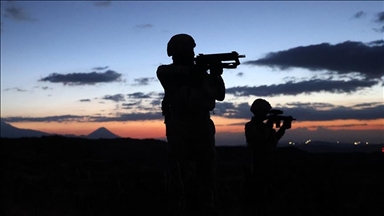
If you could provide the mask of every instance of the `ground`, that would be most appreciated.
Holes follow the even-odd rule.
[[[2,181],[2,215],[12,216],[31,215],[41,216],[106,215],[110,216],[131,215],[164,215],[166,203],[165,182],[165,142],[151,139],[145,140],[124,139],[102,140],[93,140],[58,137],[42,137],[44,138],[1,139]],[[276,154],[275,181],[269,188],[269,198],[248,200],[253,183],[249,179],[249,155],[245,147],[218,147],[217,151],[218,159],[218,202],[216,214],[221,216],[248,215],[343,215],[379,215],[384,201],[384,157],[382,153],[332,153],[312,154],[293,148],[279,148]]]

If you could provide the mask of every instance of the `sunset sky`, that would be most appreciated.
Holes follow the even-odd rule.
[[[245,144],[244,125],[251,117],[250,105],[256,98],[263,98],[269,101],[273,107],[284,111],[284,115],[291,115],[297,119],[282,141],[304,142],[309,139],[327,141],[384,143],[384,80],[384,1],[349,1],[331,2],[311,1],[305,2],[273,1],[269,2],[249,1],[157,1],[1,1],[1,118],[15,127],[33,129],[50,133],[86,135],[103,126],[121,137],[164,139],[165,133],[160,105],[163,95],[163,89],[156,76],[156,70],[159,65],[172,63],[166,52],[166,44],[173,35],[180,33],[190,34],[196,41],[195,53],[218,53],[235,51],[247,57],[240,59],[242,64],[236,69],[225,69],[223,75],[227,90],[224,102],[218,102],[212,115],[217,131],[217,145],[234,145]]]

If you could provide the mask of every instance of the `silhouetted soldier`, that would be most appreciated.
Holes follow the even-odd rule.
[[[188,184],[188,176],[191,172],[190,168],[190,162],[194,162],[196,166],[199,196],[196,200],[201,201],[200,206],[204,209],[212,209],[215,195],[216,156],[215,143],[215,127],[213,122],[210,117],[210,112],[214,109],[216,100],[223,101],[225,96],[225,87],[224,82],[221,76],[223,68],[219,67],[211,68],[209,72],[195,64],[195,57],[194,48],[196,45],[194,40],[190,35],[184,34],[177,34],[172,37],[167,45],[167,53],[173,60],[172,64],[159,66],[157,70],[157,76],[163,86],[165,95],[162,102],[162,111],[165,119],[166,133],[168,143],[169,181],[169,210],[168,214],[172,214],[172,208],[183,208],[186,199],[189,200],[188,193],[190,188]],[[174,213],[180,216],[180,211]]]
[[[251,154],[252,161],[251,168],[251,185],[250,196],[256,198],[265,199],[268,192],[270,191],[265,191],[270,188],[269,186],[273,184],[274,178],[274,154],[278,141],[282,138],[285,133],[286,129],[291,128],[291,120],[285,120],[277,132],[273,127],[279,116],[273,115],[268,115],[272,108],[269,102],[263,99],[259,98],[252,103],[250,110],[254,115],[250,121],[245,124],[245,131],[246,141]]]

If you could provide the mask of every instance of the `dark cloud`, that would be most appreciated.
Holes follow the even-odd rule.
[[[358,104],[350,107],[340,106],[324,103],[305,103],[297,102],[284,105],[279,105],[273,108],[284,111],[283,115],[293,116],[298,121],[320,121],[343,120],[354,119],[362,121],[361,124],[365,124],[364,121],[367,120],[384,119],[384,106],[383,102],[374,103],[370,103],[370,106],[362,106],[362,104]],[[160,109],[159,111],[128,113],[118,113],[115,117],[98,115],[92,116],[86,116],[64,115],[60,116],[34,117],[13,117],[3,118],[8,122],[97,122],[120,121],[130,121],[153,120],[162,120],[163,118]],[[250,110],[250,104],[246,103],[234,104],[227,102],[217,103],[214,115],[229,118],[249,119],[253,116]],[[128,104],[123,104],[125,108],[138,105],[133,103],[126,103]],[[151,108],[142,109],[142,111],[151,110]]]
[[[138,102],[128,103],[123,103],[122,106],[126,106],[127,107],[132,106],[136,106],[141,104],[141,101],[136,101]]]
[[[295,107],[308,108],[320,109],[325,108],[334,108],[335,106],[335,105],[328,103],[309,103],[296,102],[292,103],[287,103],[286,105],[290,107],[293,106]],[[282,105],[277,105],[280,106]]]
[[[378,46],[382,45],[380,46],[384,45],[384,40],[376,40],[378,41],[374,41],[367,43],[367,44],[371,46]]]
[[[127,95],[129,99],[128,100],[132,101],[129,103],[124,103],[123,105],[124,109],[134,109],[144,111],[148,111],[159,110],[161,102],[162,96],[164,94],[160,94],[155,92],[146,93],[140,92],[133,92],[135,93],[127,94]]]
[[[104,67],[94,67],[93,70],[98,70],[96,71],[105,70],[109,68],[109,66],[106,66]]]
[[[145,86],[143,85],[149,85],[149,82],[157,81],[157,79],[153,77],[149,77],[151,78],[140,78],[134,79],[134,82],[137,82],[134,84],[133,85]]]
[[[15,6],[11,5],[13,6],[7,6],[4,11],[5,11],[4,17],[16,21],[37,21],[37,19],[30,16],[23,8]]]
[[[368,126],[368,124],[366,123],[362,123],[364,124],[349,124],[333,125],[327,125],[327,128],[342,128],[340,127],[345,128],[351,127],[362,126]],[[319,128],[319,126],[313,125],[309,127],[307,128]]]
[[[380,40],[373,43],[364,44],[366,43],[358,42],[348,41],[334,45],[328,43],[324,43],[315,45],[297,47],[282,51],[269,53],[263,58],[256,60],[243,62],[243,64],[274,67],[284,70],[294,67],[307,69],[312,71],[323,70],[331,71],[340,74],[358,73],[369,79],[382,77],[384,74],[384,63],[383,59],[384,53],[384,46],[382,42],[384,40]]]
[[[150,102],[151,107],[152,106],[160,106],[162,101],[163,100],[157,99],[153,100]]]
[[[126,113],[120,114],[116,117],[94,117],[90,120],[96,122],[100,122],[119,121],[117,122],[126,121],[136,121],[155,120],[159,120],[163,119],[161,112],[148,112],[144,113]]]
[[[112,3],[113,2],[108,0],[106,1],[98,1],[94,2],[94,5],[100,7],[106,7],[111,5]]]
[[[248,103],[244,103],[236,104],[228,102],[217,102],[214,111],[214,115],[223,117],[228,118],[243,118],[248,119],[250,116],[250,106]]]
[[[380,12],[376,14],[374,21],[375,22],[379,24],[383,24],[384,22],[384,11],[382,12]],[[384,25],[382,26],[380,27],[382,28],[373,28],[373,30],[379,33],[384,33]]]
[[[2,91],[11,91],[22,92],[26,92],[27,90],[16,87],[12,88],[7,88]]]
[[[107,100],[111,100],[115,102],[125,101],[125,98],[123,94],[117,94],[113,95],[107,95],[102,98],[102,99]]]
[[[132,109],[141,105],[142,101],[140,100],[135,102],[129,103],[123,103],[122,105],[123,109]]]
[[[354,18],[360,18],[365,16],[367,14],[363,11],[360,11],[353,15]]]
[[[97,83],[114,82],[122,82],[121,77],[122,75],[112,70],[109,70],[103,73],[92,72],[88,73],[77,73],[63,74],[53,73],[46,77],[39,80],[40,81],[45,81],[55,83],[62,83],[65,85],[93,85]]]
[[[354,105],[353,107],[361,108],[364,107],[369,107],[376,106],[382,104],[379,102],[374,102],[370,103],[363,103]]]
[[[6,119],[7,123],[8,121],[11,122],[60,122],[58,123],[65,122],[88,122],[90,117],[91,116],[86,116],[68,115],[62,115],[58,116],[54,116],[38,117],[14,117],[4,118],[2,119]]]
[[[33,88],[36,88],[44,90],[51,90],[53,89],[47,86],[36,86]]]
[[[375,22],[380,23],[384,23],[384,11],[382,12],[377,13],[375,18]]]
[[[329,80],[313,79],[311,80],[295,82],[291,81],[282,84],[264,85],[252,87],[245,86],[241,87],[235,87],[227,88],[226,91],[227,94],[232,94],[238,96],[267,96],[290,95],[307,94],[320,92],[339,93],[350,93],[355,92],[364,88],[368,88],[373,86],[379,83],[379,81],[371,80],[360,80],[356,79],[347,81],[341,80]]]
[[[147,28],[151,28],[154,26],[151,24],[139,24],[134,27],[136,28],[143,29]]]
[[[340,106],[336,106],[331,104],[323,103],[302,103],[298,102],[284,105],[279,105],[273,108],[284,111],[283,115],[287,115],[292,116],[299,121],[320,121],[343,120],[351,119],[362,120],[372,120],[377,119],[384,118],[384,106],[382,102],[378,102],[376,106],[374,102],[370,107],[360,107],[357,110],[355,106],[348,107]],[[224,104],[218,103],[216,107],[219,112],[214,111],[216,115],[228,118],[241,118],[248,119],[253,115],[250,111],[250,104],[246,103],[242,103],[238,105],[234,105],[233,107],[229,104]]]
[[[373,28],[373,30],[379,33],[384,33],[384,26],[380,27],[382,28]]]
[[[232,113],[237,111],[235,105],[233,103],[229,102],[217,102],[214,110],[215,114],[222,116],[226,114],[229,115]]]
[[[87,115],[86,116],[68,115],[55,116],[39,117],[13,117],[3,118],[5,121],[10,123],[15,122],[57,122],[61,123],[72,122],[106,122],[115,121],[119,122],[130,121],[155,120],[163,119],[161,112],[148,112],[146,113],[119,113],[114,117],[98,115],[91,116]]]
[[[123,109],[130,109],[128,110],[134,109],[142,111],[148,111],[159,110],[161,109],[160,105],[162,100],[160,99],[154,99],[144,100],[139,97],[144,97],[142,98],[146,99],[150,98],[146,95],[141,96],[137,95],[134,99],[131,99],[131,102],[127,103],[123,103],[122,106]]]
[[[88,99],[81,99],[78,101],[83,102],[90,102],[92,100]]]
[[[360,109],[356,109],[354,106],[350,107],[339,106],[335,106],[328,109],[320,109],[315,106],[307,106],[309,105],[304,106],[284,107],[279,107],[279,109],[283,110],[285,115],[290,115],[301,121],[319,121],[342,120],[352,119],[361,120],[370,120],[384,118],[384,107],[383,103],[378,104],[380,105],[372,106]]]
[[[151,98],[153,94],[152,93],[146,94],[142,92],[136,92],[134,93],[128,94],[126,95],[130,98],[139,99],[144,99]]]
[[[166,93],[160,92],[162,93],[158,93],[157,97],[159,98],[163,98],[165,94]]]

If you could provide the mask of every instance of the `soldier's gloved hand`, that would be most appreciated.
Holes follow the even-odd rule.
[[[281,128],[286,129],[290,129],[291,127],[291,125],[292,121],[290,120],[284,120],[283,124],[282,124]]]
[[[210,68],[210,74],[217,75],[222,75],[223,71],[223,69],[221,65],[221,62],[217,62],[215,63],[211,63]]]
[[[268,118],[266,122],[266,126],[267,125],[271,128],[273,128],[274,124],[278,121],[278,117],[274,115],[270,115],[269,117],[268,115]]]

